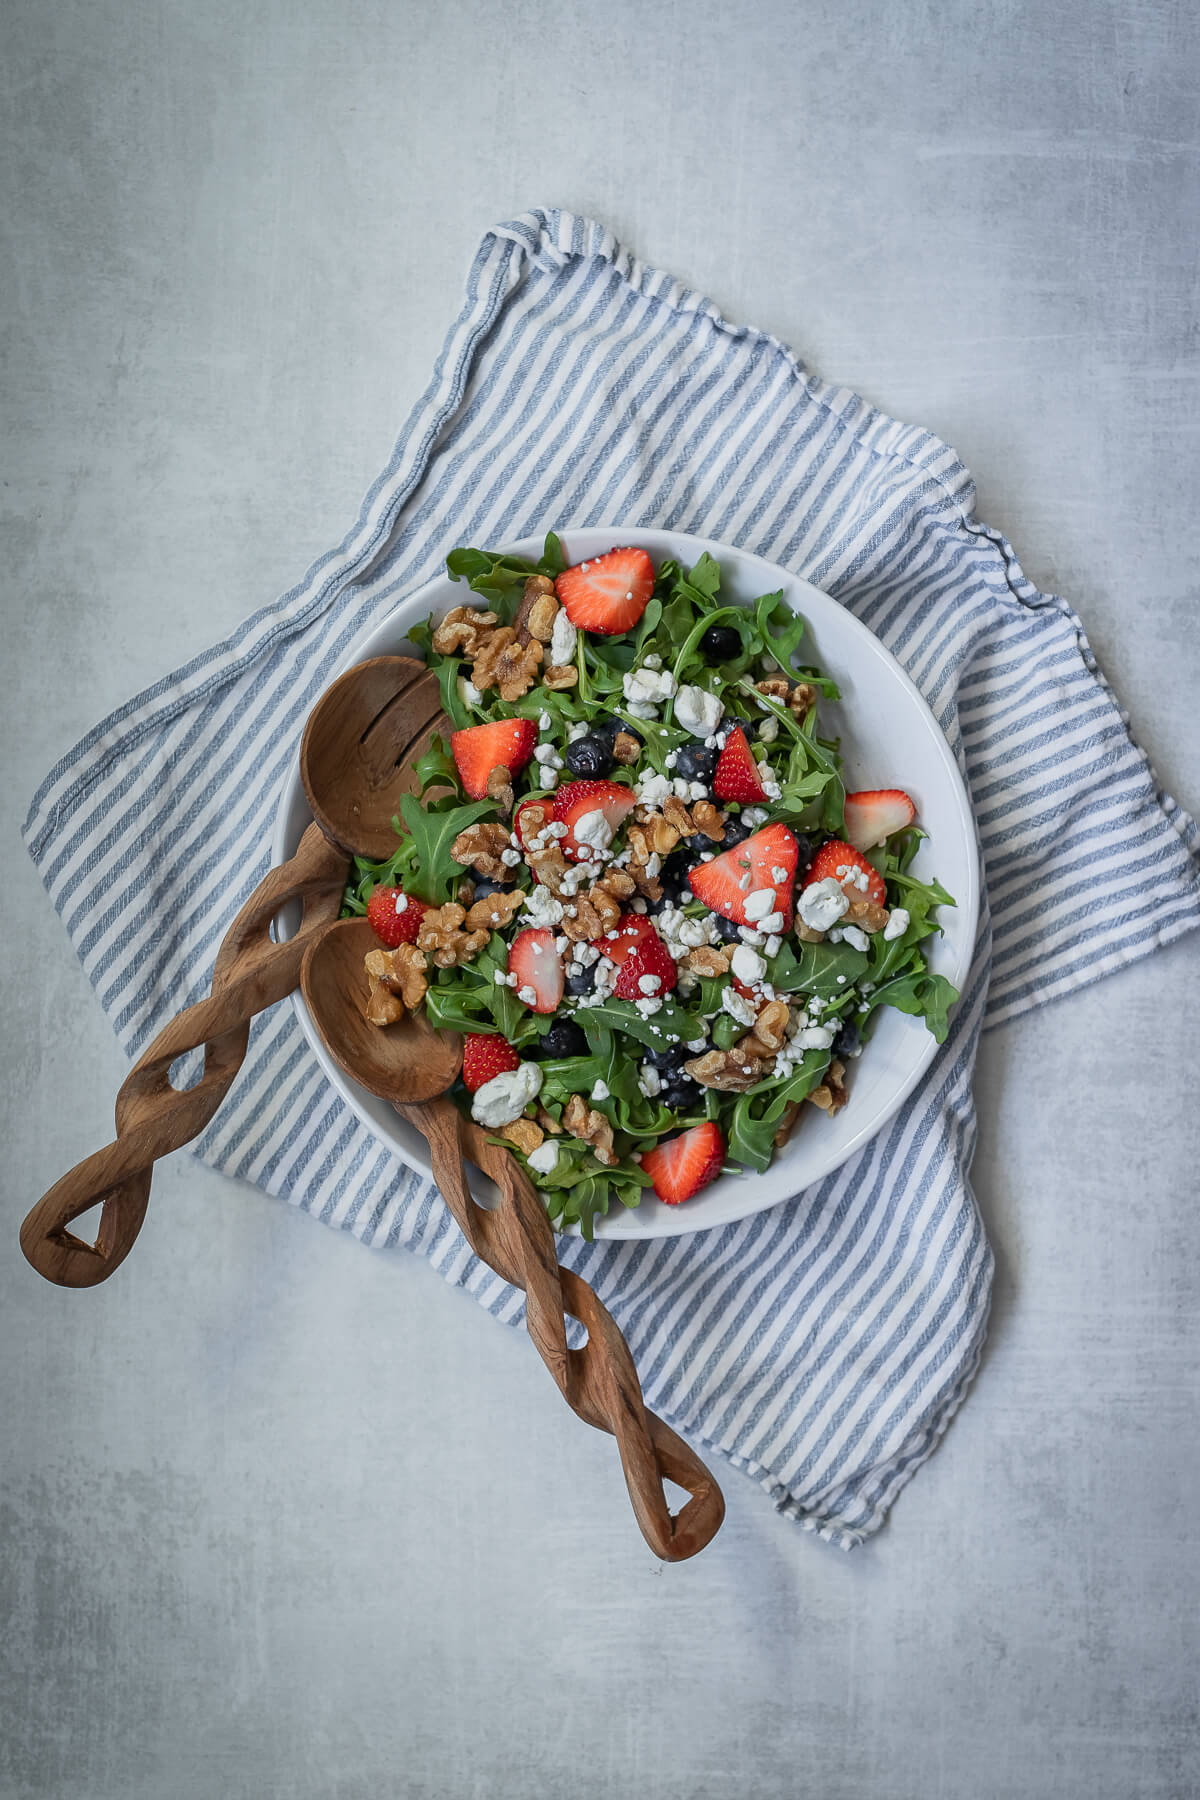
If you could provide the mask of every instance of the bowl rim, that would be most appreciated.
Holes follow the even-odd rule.
[[[792,611],[805,611],[796,595],[814,595],[818,611],[836,607],[840,623],[868,657],[882,664],[904,691],[943,768],[966,843],[966,894],[956,895],[957,956],[953,966],[943,970],[962,996],[975,953],[980,902],[979,842],[963,772],[933,712],[908,673],[869,628],[835,598],[805,578],[740,547],[665,528],[602,524],[562,528],[560,538],[600,538],[606,545],[634,543],[656,555],[677,555],[682,544],[693,562],[704,552],[761,572],[763,593],[781,587]],[[880,1133],[918,1086],[941,1047],[926,1029],[917,1055],[894,1089],[842,1146],[830,1146],[800,1187],[770,1183],[768,1196],[760,1192],[766,1177],[743,1172],[722,1177],[713,1190],[728,1182],[731,1188],[718,1218],[689,1221],[689,1210],[663,1207],[655,1214],[618,1207],[595,1222],[596,1240],[651,1240],[722,1228],[784,1203],[822,1182]],[[372,1098],[341,1070],[323,1046],[298,987],[289,998],[302,1031],[327,1079],[374,1138],[405,1164],[430,1179],[429,1162],[382,1129],[366,1105]],[[331,672],[322,692],[358,661],[381,652],[375,642],[396,617],[450,582],[444,565],[359,632]],[[296,807],[309,813],[299,776],[299,741],[295,756],[281,786],[271,844],[272,867],[286,861],[296,846],[288,818]],[[496,545],[496,554],[539,558],[544,532]],[[472,1168],[468,1173],[481,1201],[489,1196],[484,1177]],[[782,1173],[787,1163],[787,1146],[770,1167]],[[435,609],[431,599],[414,619]],[[580,553],[584,557],[601,553],[590,546]]]

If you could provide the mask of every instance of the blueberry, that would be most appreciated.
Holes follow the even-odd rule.
[[[695,1110],[700,1100],[701,1090],[699,1085],[689,1077],[681,1074],[670,1082],[658,1095],[659,1102],[672,1112],[686,1112]]]
[[[681,903],[681,896],[678,890],[664,885],[663,893],[660,899],[647,901],[646,911],[649,916],[656,916],[666,909],[678,907]]]
[[[720,848],[724,850],[743,842],[752,835],[752,826],[740,815],[726,813],[724,817],[725,834]]]
[[[649,1050],[644,1059],[663,1074],[678,1071],[692,1055],[685,1043],[676,1043]]]
[[[474,896],[476,900],[488,897],[494,894],[508,891],[512,883],[502,883],[492,879],[480,878],[475,881]]]
[[[687,876],[694,864],[695,856],[682,846],[678,846],[663,861],[660,872],[664,887],[670,884],[686,886]]]
[[[563,753],[566,766],[575,777],[582,779],[601,779],[608,775],[612,768],[612,739],[607,732],[595,731],[568,743]]]
[[[727,941],[732,942],[742,941],[739,936],[740,927],[737,923],[718,914],[712,914],[713,920],[720,936]]]
[[[714,843],[703,833],[696,833],[683,840],[684,845],[691,854],[694,859],[698,859],[702,852],[714,850]]]
[[[603,735],[610,744],[614,743],[617,736],[622,733],[633,738],[641,746],[644,742],[642,734],[635,730],[620,717],[615,717],[604,725],[596,727],[596,735]]]
[[[861,1046],[861,1035],[858,1023],[853,1017],[847,1017],[842,1020],[841,1025],[832,1047],[833,1055],[844,1058],[854,1056]]]
[[[715,771],[718,755],[717,749],[686,745],[677,752],[674,773],[679,776],[690,781],[700,781],[707,785],[711,783]]]
[[[741,650],[741,638],[739,633],[731,626],[715,625],[709,627],[701,637],[699,646],[702,655],[707,662],[711,664],[727,661],[737,656]]]
[[[548,1057],[559,1058],[587,1055],[587,1039],[582,1029],[572,1018],[563,1016],[555,1018],[539,1043],[541,1054]]]
[[[565,980],[566,992],[577,997],[583,996],[592,992],[595,984],[595,963],[583,968],[578,974],[567,973]]]

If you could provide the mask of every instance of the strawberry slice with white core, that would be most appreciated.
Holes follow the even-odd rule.
[[[713,911],[737,923],[770,933],[787,929],[792,921],[793,888],[798,862],[797,840],[785,825],[771,824],[709,862],[693,868],[688,877],[694,895]]]
[[[510,947],[508,955],[508,973],[517,977],[515,991],[518,999],[536,1013],[551,1014],[557,1009],[564,992],[564,972],[561,958],[555,947],[554,934],[546,928],[527,928],[519,933]]]
[[[569,831],[560,841],[565,857],[576,861],[592,860],[607,850],[615,834],[636,803],[636,797],[630,787],[607,781],[571,781],[555,795],[554,818],[566,824]]]
[[[677,977],[676,965],[665,943],[652,930],[651,935],[633,948],[621,962],[614,985],[614,993],[620,998],[635,1001],[660,999],[676,985]]]
[[[451,733],[451,750],[465,789],[473,799],[487,798],[487,778],[495,767],[504,767],[513,776],[530,762],[537,740],[537,727],[535,721],[513,718],[467,728]]]
[[[861,790],[846,796],[844,816],[846,841],[859,851],[865,851],[883,844],[887,838],[911,824],[916,816],[916,808],[910,796],[902,790]]]
[[[820,881],[832,879],[838,881],[851,898],[861,895],[881,906],[886,904],[886,888],[882,877],[862,853],[843,840],[829,839],[817,851],[802,882],[802,889],[807,889]]]
[[[715,1122],[707,1121],[667,1140],[642,1155],[641,1168],[651,1177],[656,1195],[667,1204],[680,1205],[717,1177],[723,1165],[725,1154],[724,1137]]]
[[[652,594],[655,580],[653,565],[647,551],[634,547],[614,549],[565,570],[556,578],[556,592],[570,622],[578,629],[611,636],[624,634],[640,619]]]

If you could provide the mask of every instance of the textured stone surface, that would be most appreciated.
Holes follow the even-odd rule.
[[[992,1343],[973,1398],[881,1537],[849,1559],[777,1520],[751,1485],[728,1477],[728,1527],[696,1566],[659,1568],[632,1528],[610,1450],[562,1408],[528,1346],[404,1258],[377,1255],[179,1158],[161,1171],[138,1250],[109,1287],[69,1296],[38,1283],[15,1254],[18,1218],[49,1179],[107,1136],[122,1061],[14,836],[35,781],[84,727],[294,580],[343,530],[429,370],[481,230],[534,203],[601,215],[634,250],[792,342],[816,368],[953,441],[1034,578],[1071,596],[1168,783],[1198,806],[1194,297],[1200,26],[1184,4],[783,5],[465,4],[445,11],[364,0],[233,6],[222,0],[11,0],[3,72],[5,642],[0,737],[10,907],[4,945],[0,1552],[0,1792],[6,1800],[313,1800],[570,1794],[580,1800],[842,1797],[1166,1800],[1198,1791],[1197,1064],[1195,940],[989,1039],[981,1065],[978,1188],[1000,1260]]]

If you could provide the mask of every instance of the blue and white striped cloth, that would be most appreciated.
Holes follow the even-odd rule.
[[[24,832],[29,849],[122,1045],[136,1055],[170,1014],[206,991],[216,948],[233,914],[264,873],[277,795],[310,707],[355,637],[436,572],[447,549],[595,522],[681,528],[752,550],[817,583],[854,611],[900,659],[927,698],[969,776],[986,862],[987,894],[976,961],[950,1035],[918,1093],[871,1146],[817,1188],[747,1222],[683,1239],[629,1244],[562,1243],[562,1258],[592,1281],[627,1333],[651,1405],[700,1445],[754,1476],[785,1514],[848,1548],[879,1527],[898,1491],[933,1449],[970,1384],[984,1339],[993,1262],[967,1179],[975,1128],[970,1084],[979,1031],[1128,963],[1200,922],[1197,826],[1157,785],[1069,607],[1032,587],[1003,537],[976,521],[971,477],[947,445],[818,380],[770,335],[726,324],[710,302],[636,261],[598,224],[560,212],[537,212],[487,234],[432,379],[344,544],[229,638],[118,710],[63,759],[36,794]],[[377,1246],[407,1245],[508,1323],[522,1319],[520,1297],[473,1260],[435,1191],[382,1149],[326,1086],[286,1002],[257,1022],[241,1077],[198,1149],[202,1158]]]

